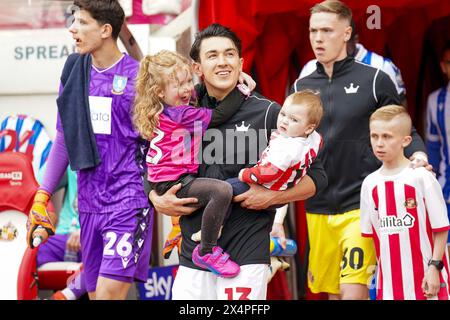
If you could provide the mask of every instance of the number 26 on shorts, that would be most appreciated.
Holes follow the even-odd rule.
[[[118,235],[114,232],[107,232],[105,237],[109,239],[109,240],[105,247],[104,246],[103,255],[106,256],[113,256],[115,253],[113,248],[117,241],[116,249],[117,254],[121,257],[128,257],[132,251],[132,246],[130,242],[128,242],[129,238],[131,237],[131,233],[126,233],[122,236],[118,242],[117,242]]]

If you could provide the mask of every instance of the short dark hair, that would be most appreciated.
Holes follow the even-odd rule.
[[[125,18],[124,12],[121,6],[117,0],[74,0],[74,5],[78,7],[83,10],[85,10],[100,24],[110,24],[112,27],[112,36],[115,40],[118,38],[121,28]]]
[[[200,47],[203,40],[213,37],[224,37],[229,39],[233,42],[237,49],[239,57],[241,57],[241,49],[242,51],[241,41],[235,33],[231,29],[219,24],[215,23],[210,25],[206,28],[196,33],[194,42],[191,48],[190,52],[190,56],[194,61],[199,62],[200,60]]]

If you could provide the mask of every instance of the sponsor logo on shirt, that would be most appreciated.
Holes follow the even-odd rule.
[[[386,234],[396,234],[409,229],[414,226],[415,218],[408,213],[401,217],[397,217],[392,215],[386,216],[380,218],[380,232]]]
[[[104,134],[109,135],[111,134],[112,112],[112,97],[107,97],[89,96],[89,103],[91,119],[92,126],[94,134]]]

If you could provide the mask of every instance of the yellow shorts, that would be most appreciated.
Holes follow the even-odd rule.
[[[307,219],[310,249],[309,259],[308,282],[310,290],[314,293],[325,292],[333,294],[340,294],[340,283],[370,285],[373,274],[375,270],[376,258],[373,240],[370,238],[365,238],[361,236],[360,225],[360,211],[358,209],[340,214],[333,215],[315,214],[307,213]]]

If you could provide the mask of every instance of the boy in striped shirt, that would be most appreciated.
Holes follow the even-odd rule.
[[[373,237],[378,260],[377,299],[384,300],[408,300],[449,299],[448,279],[449,275],[448,255],[445,249],[449,226],[445,203],[439,183],[431,172],[423,168],[412,169],[410,161],[404,155],[404,149],[411,141],[411,119],[404,107],[393,105],[380,108],[370,116],[370,139],[374,154],[382,163],[382,167],[365,178],[361,190],[361,231],[363,236]]]

